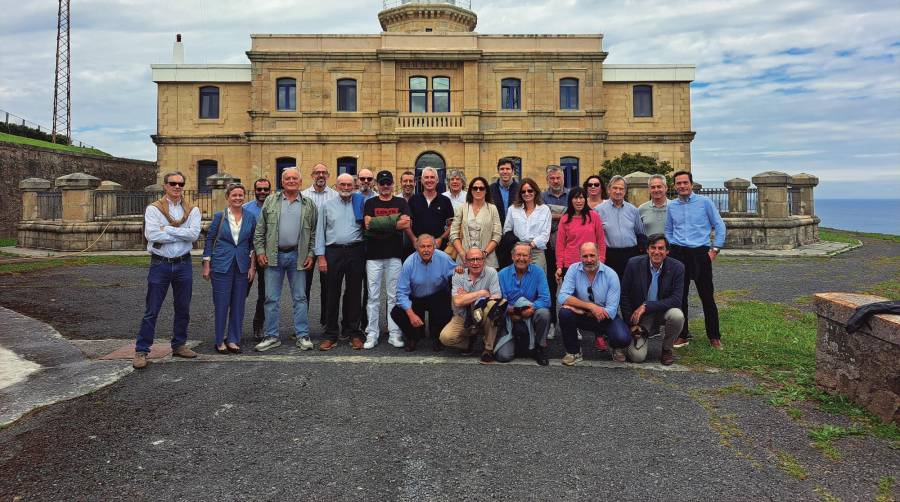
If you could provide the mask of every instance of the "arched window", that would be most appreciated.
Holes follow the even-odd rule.
[[[357,84],[356,80],[347,78],[349,79],[341,79],[337,80],[337,111],[353,112],[357,111]]]
[[[521,109],[521,83],[519,79],[515,78],[507,78],[501,80],[501,108],[505,110],[517,110]]]
[[[276,159],[276,171],[275,175],[276,187],[278,190],[282,189],[282,173],[286,168],[291,167],[296,167],[296,159],[292,157],[281,157]]]
[[[280,78],[276,80],[277,96],[277,111],[296,111],[296,80],[292,78]]]
[[[633,113],[634,117],[653,117],[652,85],[635,85],[633,88]]]
[[[337,175],[346,174],[344,173],[356,176],[357,172],[357,158],[353,157],[341,157],[337,159]]]
[[[450,77],[432,77],[432,112],[450,112]]]
[[[199,88],[199,119],[219,119],[219,88],[215,86],[205,86]]]
[[[564,78],[560,80],[560,86],[559,90],[560,96],[560,110],[577,110],[579,106],[578,79],[572,78]]]
[[[568,188],[579,186],[579,158],[575,157],[562,157],[560,160],[560,165],[564,171],[564,179],[565,187]]]
[[[207,183],[207,178],[217,173],[218,169],[218,164],[216,160],[198,160],[197,167],[198,191],[200,193],[211,193],[211,188]]]
[[[416,160],[415,168],[416,188],[416,193],[422,192],[422,188],[420,180],[422,169],[430,166],[437,170],[439,179],[437,189],[438,193],[442,193],[446,190],[446,164],[443,157],[439,154],[435,152],[423,152]]]
[[[420,76],[414,76],[409,78],[409,111],[412,113],[423,113],[427,112],[427,78]]]

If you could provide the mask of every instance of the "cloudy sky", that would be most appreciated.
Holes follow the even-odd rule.
[[[813,173],[821,178],[819,197],[900,197],[900,2],[893,0],[851,2],[844,0],[709,0],[674,2],[651,0],[472,0],[480,33],[604,33],[609,63],[685,63],[697,65],[697,79],[692,85],[693,129],[698,133],[692,145],[694,176],[710,187],[735,176],[748,177],[765,170]],[[184,33],[188,63],[245,63],[250,33],[379,33],[377,14],[383,3],[379,0],[345,0],[333,3],[307,0],[156,0],[72,0],[72,67],[73,137],[116,155],[155,160],[155,148],[148,136],[155,131],[155,84],[151,83],[149,64],[170,62],[174,33]],[[50,126],[55,45],[56,1],[0,0],[0,109]]]

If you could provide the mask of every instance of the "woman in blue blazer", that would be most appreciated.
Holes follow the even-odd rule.
[[[242,352],[240,345],[247,292],[248,288],[256,273],[255,262],[253,255],[253,239],[256,222],[255,216],[242,208],[245,197],[245,188],[240,184],[235,183],[228,186],[226,192],[228,206],[222,211],[215,213],[206,236],[203,258],[203,277],[212,281],[213,299],[215,310],[215,343],[216,351],[223,354]],[[225,334],[226,322],[228,327],[227,343],[225,343]]]

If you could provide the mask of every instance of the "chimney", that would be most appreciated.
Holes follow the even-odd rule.
[[[182,38],[181,34],[176,34],[176,40],[173,47],[173,51],[172,64],[184,64],[184,46],[182,42]]]

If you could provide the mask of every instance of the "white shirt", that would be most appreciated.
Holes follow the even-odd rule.
[[[309,197],[314,203],[318,209],[321,209],[324,203],[335,198],[339,197],[338,192],[330,187],[326,186],[322,192],[316,191],[314,185],[301,192],[304,197]]]
[[[442,194],[450,199],[454,212],[455,212],[457,208],[466,202],[467,191],[461,189],[459,193],[455,198],[449,189]]]
[[[237,222],[235,217],[232,212],[230,207],[226,209],[230,230],[234,243],[239,243],[240,227],[240,223]],[[243,219],[243,213],[242,216]]]
[[[145,236],[148,242],[147,251],[153,254],[167,258],[176,258],[189,253],[200,234],[201,214],[199,208],[194,207],[185,223],[178,227],[171,226],[166,218],[156,207],[149,205],[145,211]],[[180,204],[176,205],[166,197],[169,214],[173,220],[180,220],[183,215],[183,209]]]
[[[545,249],[550,236],[552,216],[550,208],[546,204],[536,205],[530,216],[526,216],[524,207],[509,206],[503,230],[504,234],[511,229],[521,242],[534,243],[537,249]]]

